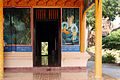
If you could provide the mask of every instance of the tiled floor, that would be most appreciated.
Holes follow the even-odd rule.
[[[57,70],[52,71],[48,70],[48,71],[43,70],[45,71],[40,70],[26,71],[11,71],[7,70],[6,72],[5,70],[5,76],[4,80],[118,80],[107,75],[103,74],[103,78],[101,79],[95,79],[94,77],[94,73],[92,71],[84,70],[78,70],[74,71],[76,70],[63,71]]]
[[[114,77],[120,80],[120,65],[118,64],[114,64],[110,63],[112,64],[107,63],[103,63],[102,66],[102,72],[106,74]],[[95,70],[95,65],[94,67],[95,63],[94,61],[88,61],[87,68],[87,69],[91,70]]]

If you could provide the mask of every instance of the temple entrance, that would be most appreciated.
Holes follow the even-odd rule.
[[[61,48],[60,44],[61,46],[60,40],[61,42],[60,35],[61,37],[60,32],[61,28],[60,27],[60,23],[59,19],[60,21],[59,16],[57,19],[57,11],[58,10],[58,12],[59,12],[60,9],[44,9],[46,8],[42,9],[34,9],[34,14],[35,12],[34,19],[34,24],[35,22],[34,29],[34,40],[35,38],[34,43],[34,66],[49,67],[53,67],[60,66],[60,46]],[[49,13],[53,11],[53,10],[56,11],[56,15],[55,14],[53,16],[52,12],[49,16]],[[55,17],[55,15],[56,16],[56,20]],[[59,13],[58,13],[58,14],[61,14]]]

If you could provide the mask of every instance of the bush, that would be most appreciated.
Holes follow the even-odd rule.
[[[102,56],[102,62],[105,63],[115,63],[116,59],[114,54],[113,56],[111,53],[106,53],[106,54]]]
[[[115,49],[119,50],[120,48],[120,28],[119,30],[111,32],[107,37],[103,38],[102,42],[103,46],[103,48],[114,49]]]

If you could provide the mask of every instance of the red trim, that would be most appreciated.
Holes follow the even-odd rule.
[[[49,20],[50,18],[50,8],[49,10]]]
[[[51,8],[51,13],[50,17],[51,15],[51,19],[53,19],[52,10]]]
[[[59,21],[58,23],[58,65],[59,63]]]
[[[61,45],[64,46],[81,46],[79,45]]]
[[[45,19],[46,16],[46,10],[44,8],[43,12],[44,10],[44,21],[46,18]]]
[[[41,11],[42,16],[42,20],[44,20],[44,11],[45,10],[41,9],[42,13]]]
[[[40,70],[39,71],[43,70],[48,71],[57,71],[55,70],[62,71],[69,71],[72,70],[70,71],[75,70],[73,71],[77,70],[76,71],[80,70],[83,71],[81,70],[86,71],[86,67],[33,67],[33,70],[38,70],[36,71]]]
[[[58,64],[60,64],[59,61],[60,63],[59,58],[60,60],[60,56],[59,53],[60,55],[59,51],[60,51],[59,45],[60,47],[59,42],[59,35],[60,37],[59,32],[60,22],[58,22]],[[59,10],[60,12],[61,8],[60,10],[58,9],[56,9]],[[60,14],[59,16],[61,16]],[[56,11],[56,10],[55,9],[55,11]],[[56,16],[56,15],[55,14],[55,16]]]
[[[56,20],[56,8],[54,12],[55,17],[54,17]]]
[[[31,43],[33,47],[33,8],[31,8]]]
[[[61,47],[62,45],[62,7],[61,9]]]
[[[54,13],[54,9],[51,11],[53,12],[52,16],[53,14],[53,20],[55,16]]]
[[[58,15],[59,15],[58,8],[57,10],[57,19],[59,18]],[[61,7],[61,9],[62,9],[62,8]],[[62,19],[62,18],[61,17],[61,19]]]
[[[17,67],[19,68],[12,68],[14,67],[10,68],[6,67],[8,68],[4,68],[6,72],[7,71],[16,71],[14,72],[19,71],[33,71],[33,70],[37,71],[35,70],[39,71],[37,70],[42,71],[40,70],[44,71],[42,70],[47,71],[56,71],[54,70],[63,71],[61,70],[66,71],[71,71],[69,70],[74,71],[72,70],[76,71],[74,70],[78,71],[78,70],[82,71],[86,71],[86,67],[27,67],[29,68],[25,67],[21,67],[23,68]]]
[[[46,11],[45,9],[45,20],[47,18]]]
[[[50,10],[50,20],[51,18],[51,8]]]
[[[40,12],[36,13],[40,16],[38,16],[38,20],[41,20],[42,18],[42,10],[40,9],[37,10]]]

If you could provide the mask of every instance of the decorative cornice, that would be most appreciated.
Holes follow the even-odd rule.
[[[84,1],[82,0],[4,0],[3,5],[4,3],[4,7],[46,7],[44,6],[49,7],[80,7],[80,5],[81,1]]]

